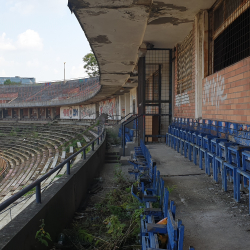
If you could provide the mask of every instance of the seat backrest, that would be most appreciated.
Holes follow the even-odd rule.
[[[211,127],[210,134],[214,136],[218,136],[218,128],[217,123],[219,123],[215,120],[211,120]]]
[[[206,119],[204,120],[203,121],[203,132],[207,134],[210,134],[211,132],[211,120]]]
[[[228,138],[228,122],[218,121],[218,136],[221,138]]]

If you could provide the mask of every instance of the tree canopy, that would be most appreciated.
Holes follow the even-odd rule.
[[[4,85],[21,85],[21,82],[13,82],[9,79],[8,79],[4,81]]]
[[[89,77],[92,77],[99,76],[99,69],[95,55],[93,53],[90,53],[86,54],[83,58],[83,62],[85,63],[84,65],[84,69],[86,69],[86,71]]]

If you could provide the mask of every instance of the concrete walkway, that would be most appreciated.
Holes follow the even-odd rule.
[[[186,250],[191,245],[197,250],[250,250],[250,217],[248,214],[248,190],[244,190],[241,196],[242,200],[241,203],[236,203],[233,198],[233,188],[231,182],[228,187],[228,193],[221,190],[221,181],[216,185],[212,178],[206,175],[204,170],[200,170],[199,165],[196,166],[186,158],[179,153],[164,144],[153,144],[148,146],[152,157],[157,162],[157,168],[160,172],[165,182],[165,186],[172,187],[176,184],[176,188],[170,194],[170,199],[175,201],[176,207],[176,218],[181,220],[185,227],[184,250]]]

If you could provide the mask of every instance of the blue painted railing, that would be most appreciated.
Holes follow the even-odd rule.
[[[36,201],[37,203],[41,203],[41,182],[48,178],[50,176],[58,170],[61,169],[67,164],[67,175],[70,175],[70,164],[72,159],[82,152],[83,152],[83,158],[86,159],[86,151],[89,146],[93,147],[92,148],[92,151],[94,151],[94,146],[97,141],[97,145],[99,145],[100,141],[103,141],[105,137],[105,131],[103,126],[101,134],[99,134],[99,127],[98,130],[98,137],[93,140],[81,149],[75,153],[73,154],[68,158],[53,169],[51,170],[40,178],[35,181],[9,198],[5,201],[0,204],[0,212],[9,206],[14,202],[20,198],[25,194],[30,191],[34,188],[36,187]]]

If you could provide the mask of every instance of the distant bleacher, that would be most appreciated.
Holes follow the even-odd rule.
[[[45,83],[41,84],[25,85],[16,85],[18,86],[10,85],[6,85],[0,86],[0,106],[4,107],[10,105],[14,105],[16,104],[24,107],[30,104],[39,102],[43,103],[48,102],[55,104],[58,102],[65,102],[76,99],[76,98],[84,100],[97,93],[100,89],[99,78],[95,77],[96,78],[89,78],[73,80],[69,80],[66,82]]]
[[[0,182],[0,202],[1,202],[20,190],[59,164],[63,159],[68,157],[79,149],[79,145],[84,146],[84,144],[96,137],[93,132],[89,130],[87,132],[85,126],[70,125],[63,125],[49,124],[45,125],[39,124],[21,124],[12,125],[14,124],[0,124],[0,158],[6,162],[5,171],[1,171]],[[44,185],[48,184],[45,180]]]

